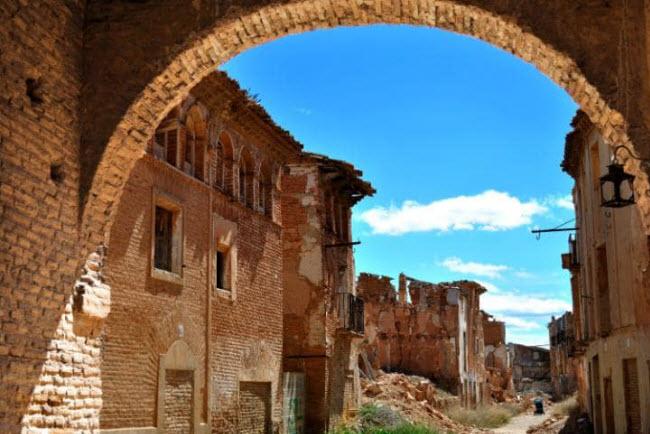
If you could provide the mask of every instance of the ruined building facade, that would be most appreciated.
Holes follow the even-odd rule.
[[[474,282],[464,281],[437,284],[416,280],[400,274],[398,290],[392,285],[390,277],[361,273],[358,279],[358,291],[365,303],[365,321],[366,337],[364,341],[364,352],[373,368],[419,375],[429,378],[438,385],[460,396],[464,405],[474,405],[481,402],[489,393],[486,385],[482,314],[479,307],[479,297],[486,289]]]
[[[508,343],[509,358],[512,365],[512,379],[515,392],[533,392],[541,391],[547,393],[551,393],[550,370],[550,359],[549,350],[544,348],[513,343]]]
[[[564,266],[572,272],[573,311],[576,348],[573,354],[579,361],[578,386],[581,404],[588,411],[597,433],[626,432],[648,432],[650,428],[650,352],[650,319],[649,244],[637,206],[630,206],[616,209],[602,208],[599,178],[606,173],[612,156],[608,144],[584,113],[579,112],[573,121],[574,131],[567,136],[563,169],[575,179],[573,196],[576,213],[576,239],[570,240],[569,253],[563,257]]]
[[[353,257],[349,242],[351,206],[374,191],[350,164],[302,152],[302,146],[272,121],[264,110],[223,73],[216,72],[206,78],[162,120],[130,175],[116,213],[116,223],[106,246],[90,256],[56,336],[21,423],[30,429],[65,428],[67,432],[98,429],[103,433],[149,434],[159,432],[208,433],[322,433],[349,410],[358,408],[357,344],[363,333],[363,304],[355,297]],[[308,429],[296,425],[302,407]]]
[[[486,381],[489,387],[489,392],[491,396],[495,401],[502,402],[508,397],[512,396],[514,389],[512,378],[512,367],[506,343],[506,331],[505,322],[496,320],[492,315],[482,311],[486,377]]]
[[[119,228],[115,218],[132,173],[161,120],[190,93],[191,89],[224,62],[243,51],[289,34],[335,26],[397,23],[435,27],[473,36],[528,61],[572,96],[610,144],[627,143],[643,158],[650,157],[650,77],[647,66],[649,46],[646,36],[650,11],[647,1],[532,0],[524,2],[484,0],[455,0],[418,4],[405,0],[389,3],[370,0],[361,8],[355,0],[266,2],[262,1],[149,1],[45,0],[34,2],[8,0],[0,3],[0,167],[1,202],[0,235],[0,379],[0,431],[13,433],[23,428],[73,429],[98,426],[102,412],[101,336],[87,335],[83,329],[99,327],[109,316],[112,275],[103,269],[113,252],[104,248]],[[650,226],[650,211],[646,168],[630,163],[632,172],[637,175],[638,209],[647,231]],[[641,294],[632,298],[639,307],[632,321],[640,326],[647,304]],[[648,360],[636,353],[638,370]],[[620,368],[611,379],[619,385]]]
[[[270,432],[281,425],[282,309],[283,302],[281,212],[278,180],[280,168],[300,154],[300,147],[264,116],[225,74],[215,73],[206,79],[160,123],[146,153],[136,164],[119,207],[116,224],[109,243],[105,270],[111,277],[111,313],[105,325],[101,363],[103,396],[101,430],[139,428],[146,432],[161,430],[168,432]]]
[[[319,155],[303,153],[299,160],[288,165],[282,178],[283,253],[284,321],[283,367],[285,382],[285,426],[289,433],[322,433],[335,426],[341,418],[358,410],[360,397],[358,362],[358,348],[363,336],[364,303],[356,296],[354,263],[351,234],[351,207],[364,197],[375,193],[372,188],[351,165]]]
[[[550,348],[551,381],[552,389],[554,398],[558,400],[566,396],[573,394],[577,389],[577,377],[576,372],[578,368],[578,360],[574,357],[575,345],[574,322],[573,313],[568,312],[557,318],[553,317],[551,321],[548,325]]]

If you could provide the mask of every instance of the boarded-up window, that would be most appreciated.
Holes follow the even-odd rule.
[[[187,434],[193,432],[192,422],[193,396],[193,371],[189,370],[175,370],[171,369],[166,371],[165,376],[165,381],[163,398],[164,402],[164,424],[163,431],[167,434]]]
[[[627,426],[626,433],[632,434],[633,433],[641,433],[640,399],[639,394],[639,381],[637,367],[637,358],[623,359],[624,394],[625,402],[626,426]]]
[[[271,384],[267,382],[240,382],[239,405],[239,424],[240,428],[238,432],[241,434],[271,434]]]
[[[601,245],[596,250],[596,265],[598,296],[598,312],[599,316],[600,336],[607,336],[611,330],[610,294],[609,287],[607,261],[607,254],[606,245]]]

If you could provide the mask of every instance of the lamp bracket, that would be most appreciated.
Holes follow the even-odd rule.
[[[650,163],[650,159],[646,159],[639,157],[633,153],[631,149],[628,146],[624,145],[618,145],[614,148],[613,155],[613,163],[617,164],[618,162],[618,152],[622,149],[623,149],[628,153],[629,157],[640,162],[648,164]]]

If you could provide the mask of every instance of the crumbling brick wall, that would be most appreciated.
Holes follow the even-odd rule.
[[[474,402],[482,401],[484,393],[484,371],[483,334],[478,297],[484,289],[477,284],[466,281],[436,284],[415,280],[400,274],[399,291],[394,288],[389,277],[362,273],[358,277],[357,288],[366,305],[366,337],[364,341],[364,350],[373,368],[421,375],[432,379],[440,386],[465,396],[471,396]]]
[[[519,344],[510,343],[508,346],[509,356],[512,362],[513,379],[514,387],[517,392],[528,391],[532,390],[537,391],[542,391],[547,393],[551,393],[550,360],[549,350],[544,348],[527,346]]]
[[[576,372],[578,365],[577,361],[574,357],[576,347],[574,329],[574,318],[572,312],[568,312],[557,318],[553,317],[551,321],[548,325],[550,346],[550,356],[551,380],[553,391],[553,395],[557,399],[573,394],[577,389],[577,377]]]
[[[507,346],[505,342],[506,337],[505,332],[505,322],[496,320],[490,315],[483,311],[483,326],[484,334],[486,378],[490,388],[489,392],[493,400],[501,402],[514,393],[514,388],[512,380],[512,369],[509,357]]]
[[[360,179],[361,173],[348,163],[305,152],[301,161],[287,165],[282,181],[283,246],[284,264],[283,272],[285,289],[284,306],[284,371],[305,373],[305,425],[308,433],[321,433],[334,426],[351,410],[358,410],[360,395],[357,348],[360,341],[359,331],[346,329],[345,298],[355,294],[353,253],[350,245],[351,237],[350,208],[361,198],[374,192],[368,183]],[[339,187],[342,182],[346,188],[343,193]]]

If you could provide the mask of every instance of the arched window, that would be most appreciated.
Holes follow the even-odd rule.
[[[268,216],[272,216],[273,203],[272,198],[273,191],[271,167],[267,161],[264,161],[261,166],[258,182],[258,209],[264,214]]]
[[[326,192],[324,195],[324,203],[323,205],[325,217],[325,228],[329,231],[333,231],[333,222],[332,203],[333,199],[330,193]]]
[[[177,166],[178,156],[179,128],[178,115],[178,111],[175,107],[161,123],[157,129],[152,140],[153,148],[153,153],[155,157],[161,160],[166,161],[173,166]]]
[[[205,159],[207,140],[207,126],[200,109],[196,104],[187,112],[185,142],[184,146],[182,166],[183,171],[201,180],[205,180]]]
[[[241,152],[239,168],[239,198],[242,203],[253,208],[253,179],[254,161],[250,152],[247,148],[244,147]]]
[[[232,171],[233,159],[233,143],[229,134],[224,131],[220,135],[217,143],[215,181],[215,187],[222,189],[225,193],[233,194],[233,175]]]

